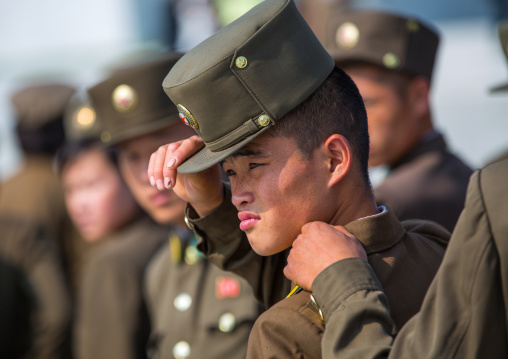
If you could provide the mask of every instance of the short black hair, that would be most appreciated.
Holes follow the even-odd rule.
[[[318,89],[307,99],[286,115],[266,133],[274,137],[278,136],[294,138],[301,153],[309,159],[315,149],[319,146],[330,136],[334,134],[339,134],[345,137],[350,144],[354,158],[358,161],[361,174],[367,186],[371,188],[368,171],[369,139],[367,115],[363,101],[355,83],[342,69],[335,67],[330,75]]]
[[[97,149],[102,150],[111,164],[118,168],[118,163],[116,150],[113,148],[105,148],[99,147],[98,141],[93,139],[84,139],[70,141],[64,144],[59,150],[55,156],[54,163],[55,169],[57,173],[61,175],[66,165],[71,162],[76,158],[83,152],[88,150]]]
[[[39,128],[33,129],[23,127],[18,124],[16,127],[16,133],[19,140],[20,146],[24,153],[31,154],[41,154],[49,156],[53,156],[63,144],[65,140],[65,135],[62,116],[50,122]]]

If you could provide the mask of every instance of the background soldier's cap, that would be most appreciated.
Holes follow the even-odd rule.
[[[206,145],[203,149],[177,168],[180,173],[198,172],[219,162],[277,123],[282,117],[309,97],[326,79],[334,68],[334,62],[322,46],[291,0],[266,0],[232,23],[217,32],[183,56],[166,77],[163,83],[164,90],[174,103],[178,105],[181,119],[195,129]]]
[[[508,20],[503,22],[499,25],[499,37],[503,53],[505,55],[507,62],[508,60]],[[492,92],[497,92],[508,91],[508,83],[504,83],[506,84],[500,85],[495,87],[490,90]]]
[[[25,88],[17,92],[13,95],[11,100],[16,114],[19,127],[28,130],[36,130],[53,121],[61,121],[69,100],[75,92],[75,88],[62,84],[43,84]]]
[[[86,94],[80,93],[79,92],[70,99],[64,115],[64,128],[66,137],[66,141],[76,141],[84,139],[95,140],[99,140],[102,130],[95,111],[92,106]]]
[[[160,87],[165,76],[182,54],[171,53],[134,66],[121,69],[104,81],[89,89],[88,93],[93,107],[96,113],[103,131],[100,136],[102,142],[108,146],[161,129],[179,121],[178,112],[175,106],[167,97]]]
[[[339,66],[357,62],[369,63],[393,70],[406,72],[415,75],[421,75],[431,79],[440,37],[437,32],[419,20],[394,14],[375,11],[358,11],[338,12],[330,16],[327,26],[325,42],[325,47]]]

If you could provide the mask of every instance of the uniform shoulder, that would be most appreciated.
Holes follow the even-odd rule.
[[[441,225],[435,222],[428,220],[414,219],[406,220],[401,222],[406,232],[410,237],[415,236],[423,236],[441,244],[446,247],[451,235],[447,229]]]

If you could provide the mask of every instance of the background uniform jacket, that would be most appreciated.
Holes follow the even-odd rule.
[[[79,290],[77,314],[74,343],[76,359],[109,359],[113,358],[132,359],[145,358],[150,326],[146,305],[143,296],[143,276],[148,263],[167,238],[167,228],[157,225],[149,218],[142,218],[117,233],[105,243],[95,248],[88,259]]]
[[[387,307],[386,298],[371,268],[364,262],[355,258],[339,261],[318,275],[313,284],[313,293],[322,305],[326,323],[326,328],[323,341],[323,358],[430,358],[437,359],[508,358],[508,246],[508,187],[506,179],[508,175],[508,160],[488,165],[471,177],[465,206],[451,239],[442,264],[431,285],[422,305],[422,309],[403,327],[393,342],[394,326]],[[358,330],[350,331],[352,324]]]
[[[402,325],[418,311],[426,291],[441,261],[450,234],[440,226],[428,221],[410,221],[403,226],[388,209],[381,214],[356,220],[345,227],[358,237],[365,247],[370,261],[387,289],[393,317],[398,325]],[[216,235],[221,229],[232,233],[232,225],[238,226],[238,221],[231,219],[236,212],[227,195],[223,205],[211,215],[195,221],[196,229],[202,237],[201,247],[210,258],[220,266],[243,275],[253,287],[259,299],[263,300],[266,306],[270,306],[285,297],[291,284],[284,276],[282,269],[286,264],[287,250],[279,254],[266,257],[259,256],[252,250],[244,234],[227,242],[219,239]],[[276,304],[260,317],[253,328],[249,341],[248,358],[298,356],[305,358],[319,358],[321,354],[320,344],[323,329],[318,310],[309,303],[310,295],[305,292],[301,292]],[[220,212],[218,225],[213,228],[208,226],[213,217]],[[279,289],[285,288],[284,292]]]
[[[35,309],[34,314],[29,323],[32,334],[30,349],[26,357],[37,359],[49,359],[68,358],[70,354],[71,300],[63,272],[54,250],[53,241],[46,233],[40,225],[24,218],[19,218],[12,216],[0,215],[0,257],[5,263],[18,269],[20,273],[27,279],[35,300]],[[33,308],[18,308],[19,311],[25,311],[25,315],[31,312]],[[7,300],[8,294],[1,292],[2,299]],[[9,337],[1,336],[0,341],[8,340]],[[27,319],[21,315],[19,324]],[[16,305],[24,305],[20,300]],[[25,305],[31,303],[25,300]],[[13,335],[11,330],[8,335]]]
[[[251,288],[245,280],[232,273],[224,271],[213,265],[197,251],[195,244],[178,236],[173,231],[166,246],[160,250],[150,264],[146,276],[146,289],[148,306],[153,327],[148,351],[151,359],[173,358],[174,351],[186,358],[228,359],[245,358],[247,347],[247,340],[253,324],[261,312],[261,307],[254,297]]]
[[[467,186],[472,170],[457,157],[448,151],[444,139],[441,135],[434,133],[434,137],[423,141],[397,164],[391,168],[389,173],[384,181],[373,190],[378,205],[387,205],[401,221],[408,219],[422,219],[431,220],[442,225],[451,232],[454,227],[463,208],[464,204]]]

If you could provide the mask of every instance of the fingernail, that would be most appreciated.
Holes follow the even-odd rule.
[[[174,166],[176,162],[176,160],[177,159],[173,158],[169,160],[167,164],[168,169],[169,168]]]
[[[155,186],[155,180],[153,176],[150,177],[150,182],[151,186]]]
[[[164,188],[162,180],[157,180],[157,188],[160,190],[164,190]]]
[[[165,178],[164,179],[165,186],[168,190],[170,188],[171,184],[171,180],[167,177]]]

